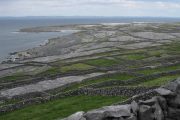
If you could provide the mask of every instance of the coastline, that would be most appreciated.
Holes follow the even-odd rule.
[[[51,33],[55,34],[50,36],[52,37],[49,36],[48,39],[40,40],[42,42],[35,41],[34,43],[32,42],[28,42],[33,45],[30,45],[29,47],[22,49],[14,51],[12,51],[8,53],[6,54],[8,55],[4,55],[4,56],[1,60],[0,58],[0,62],[4,62],[9,61],[10,58],[11,60],[10,56],[11,58],[13,54],[14,55],[24,51],[28,51],[29,49],[33,49],[39,47],[47,45],[50,41],[51,40],[56,38],[59,37],[66,35],[71,34],[76,31],[71,30],[73,31],[69,30],[63,30],[65,31],[56,32],[58,31],[53,32],[53,30]],[[11,34],[22,34],[21,36],[25,34],[28,35],[35,34],[37,36],[43,36],[38,34],[45,34],[48,32],[42,32],[38,33],[32,32],[34,33],[29,32],[25,32],[17,31],[19,32],[14,32]]]
[[[6,56],[7,58],[8,53],[12,52],[25,50],[24,48],[26,48],[27,50],[28,46],[27,44],[23,49],[23,46],[13,47],[16,46],[16,42],[13,41],[19,41],[17,43],[22,44],[24,38],[28,38],[27,41],[28,42],[31,37],[27,36],[22,37],[18,38],[10,35],[10,39],[9,36],[10,32],[14,31],[18,31],[19,29],[26,28],[30,28],[40,26],[40,27],[45,26],[64,26],[68,25],[85,24],[92,24],[111,23],[122,23],[145,22],[149,22],[156,23],[160,22],[169,23],[179,22],[179,18],[165,18],[161,17],[157,18],[153,17],[98,17],[93,16],[89,17],[9,17],[1,18],[0,21],[1,29],[0,33],[1,39],[0,41],[2,45],[2,41],[5,40],[9,42],[9,43],[4,44],[1,46],[0,47],[1,48],[4,46],[9,46],[9,48],[5,49],[0,49],[0,51],[4,51],[7,53],[6,54],[1,52],[0,55],[2,59],[3,56],[4,60]],[[7,28],[9,29],[7,32],[7,33],[3,33]],[[4,34],[9,37],[7,37],[3,38],[4,35],[2,34]],[[47,37],[43,40],[47,40],[48,37]],[[46,32],[47,34],[50,33],[50,29],[49,32]],[[30,48],[33,48],[32,44]],[[39,39],[34,38],[37,40]]]
[[[81,56],[88,54],[88,52],[83,52],[87,49],[91,55],[91,52],[88,50],[98,49],[102,49],[93,51],[94,53],[98,52],[97,53],[105,51],[110,51],[114,49],[108,47],[110,47],[110,46],[114,47],[118,47],[122,49],[131,49],[142,48],[150,46],[158,46],[163,44],[167,42],[167,43],[172,41],[167,41],[163,40],[163,41],[160,39],[171,39],[175,38],[175,36],[171,34],[168,35],[163,33],[156,33],[149,31],[145,31],[141,30],[147,27],[155,29],[158,29],[158,26],[169,25],[173,24],[175,25],[178,23],[153,23],[140,22],[136,23],[112,23],[90,24],[82,24],[74,25],[76,24],[57,26],[45,26],[41,27],[25,28],[20,30],[20,32],[27,32],[29,33],[34,32],[38,34],[42,32],[46,32],[50,31],[51,32],[56,31],[54,32],[61,31],[61,33],[71,32],[67,35],[63,35],[60,37],[47,39],[45,43],[33,48],[18,52],[9,58],[10,61],[20,61],[28,59],[36,58],[40,57],[40,59],[44,57],[59,57],[57,56],[64,58],[64,56],[69,56],[68,58],[75,56],[78,56],[78,54],[83,55]],[[100,39],[105,36],[114,36],[115,40],[102,41],[102,44],[100,41],[99,45],[94,43],[91,43],[94,35],[99,38],[96,40]],[[117,42],[118,37],[115,33],[117,31],[115,27],[119,27],[123,30],[120,31],[125,31],[129,29],[133,30],[131,34],[131,31],[122,34],[127,34],[131,36],[123,36],[120,41],[118,40]],[[151,37],[146,39],[146,41],[139,43],[137,42],[145,38],[145,40],[147,36]],[[89,48],[82,48],[85,46],[82,44],[90,44]],[[152,42],[153,38],[159,40],[156,42]],[[113,28],[113,30],[109,31],[108,28]],[[107,45],[108,49],[103,49],[103,47],[106,47]],[[126,45],[122,45],[127,42],[130,42]],[[135,38],[139,36],[139,40]],[[140,30],[139,30],[135,27],[139,27]],[[131,43],[132,40],[135,41]],[[136,34],[138,35],[134,35],[134,33]],[[116,42],[119,44],[114,43]]]
[[[68,99],[72,95],[79,99],[79,95],[88,96],[86,95],[101,96],[106,95],[111,98],[119,95],[129,98],[134,95],[148,91],[179,77],[180,73],[180,58],[179,54],[180,44],[180,24],[172,23],[171,24],[167,23],[164,24],[160,23],[133,23],[124,25],[114,24],[108,24],[102,25],[97,24],[81,25],[74,25],[72,29],[81,30],[74,33],[49,39],[46,44],[28,49],[24,51],[14,53],[15,60],[8,63],[0,64],[0,96],[3,100],[0,100],[2,111],[6,109],[5,111],[20,109],[28,104],[27,108],[35,103],[42,105],[41,103],[46,104],[55,100],[50,98],[53,98],[60,100],[66,98]],[[65,28],[71,28],[68,25],[63,27],[61,26],[47,27],[48,32],[48,28],[57,30]],[[42,33],[33,33],[37,35]],[[43,31],[44,31],[45,27],[42,27]],[[39,31],[42,28],[38,28]],[[10,106],[13,106],[12,110]]]

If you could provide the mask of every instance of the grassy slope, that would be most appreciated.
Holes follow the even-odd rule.
[[[140,60],[146,58],[146,55],[142,54],[128,54],[130,55],[125,55],[121,57],[128,60]]]
[[[92,109],[98,108],[103,106],[110,105],[117,102],[122,101],[126,99],[125,97],[115,96],[109,96],[111,97],[103,96],[77,96],[73,97],[69,97],[53,101],[43,104],[30,106],[20,110],[6,114],[2,115],[0,115],[0,120],[51,120],[59,118],[63,118],[75,112],[80,111],[86,111]]]
[[[112,75],[108,77],[103,77],[95,79],[93,79],[88,81],[84,81],[80,83],[76,84],[70,86],[63,90],[66,91],[73,90],[81,87],[86,86],[97,83],[100,83],[105,81],[116,80],[127,80],[132,78],[135,76],[124,74],[115,74],[113,75]]]
[[[0,82],[13,82],[18,80],[22,80],[30,78],[30,76],[23,74],[15,74],[13,75],[0,78]]]
[[[95,66],[109,66],[119,63],[115,60],[107,59],[99,58],[101,59],[87,60],[86,62],[87,64]]]
[[[180,64],[174,66],[162,67],[153,69],[149,69],[140,71],[138,72],[146,75],[150,74],[163,72],[175,70],[180,69]]]
[[[56,65],[56,67],[53,67],[39,74],[39,76],[55,75],[56,75],[60,73],[62,73],[74,71],[82,71],[92,69],[95,67],[82,63],[76,63],[74,64],[67,65],[60,67],[62,66]]]
[[[139,86],[144,86],[148,87],[153,86],[160,86],[166,84],[166,83],[175,79],[179,77],[180,75],[175,75],[169,76],[171,75],[167,76],[164,76],[159,78],[144,82],[139,84]]]
[[[65,72],[77,70],[79,71],[80,70],[86,70],[94,68],[94,67],[91,66],[86,64],[81,63],[77,63],[77,64],[70,65],[68,66],[64,66],[61,68],[61,72]]]
[[[113,97],[93,96],[78,96],[74,97],[69,97],[39,105],[33,106],[32,106],[3,115],[0,115],[0,120],[48,120],[65,117],[73,113],[81,110],[85,111],[96,108],[106,105],[109,105],[115,102],[118,102],[124,99],[124,97]],[[100,59],[88,60],[84,61],[84,63],[76,63],[75,65],[71,65],[62,67],[56,67],[49,70],[44,73],[45,74],[57,74],[63,70],[64,72],[74,70],[78,70],[83,69],[81,70],[89,69],[90,65],[97,67],[110,66],[117,64],[124,64],[119,60],[118,62],[117,59],[112,59],[98,58]],[[164,54],[180,55],[179,54],[180,48],[180,44],[174,44],[157,51],[152,48],[152,50],[150,51],[145,51],[143,52],[148,52],[149,57],[156,57],[160,57]],[[105,77],[104,77],[94,80],[74,85],[67,89],[68,90],[74,89],[86,85],[102,82],[115,79],[120,80],[126,80],[132,78],[132,76],[126,75],[128,76],[120,75],[121,74],[113,76]],[[175,75],[171,76],[164,76],[157,79],[150,80],[139,84],[134,84],[137,86],[158,86],[167,83],[167,82],[176,78],[180,75]],[[147,75],[154,73],[157,73],[165,71],[169,71],[173,70],[180,69],[180,65],[176,66],[164,67],[155,69],[140,71],[135,71]],[[143,54],[134,54],[129,55],[119,56],[119,58],[126,58],[128,60],[141,60],[147,57],[148,57]],[[86,63],[88,64],[83,64]]]

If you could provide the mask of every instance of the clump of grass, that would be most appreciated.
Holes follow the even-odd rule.
[[[63,73],[73,71],[78,71],[79,70],[80,71],[92,69],[95,67],[86,64],[80,63],[76,63],[74,64],[68,65],[60,67],[61,66],[53,67],[39,74],[39,76],[56,75],[60,73]]]
[[[180,54],[180,42],[174,42],[170,44],[165,47],[167,48],[163,48],[167,50],[167,53],[172,54]],[[176,41],[177,41],[177,40],[176,39]]]
[[[4,114],[1,114],[0,117],[1,120],[48,120],[61,119],[70,115],[78,111],[86,111],[104,106],[110,105],[114,103],[122,101],[128,98],[124,96],[83,96],[75,96],[73,97],[68,97],[57,100],[52,101],[42,104],[38,105],[34,105],[29,107],[24,108],[20,110],[16,110],[16,111]]]
[[[140,73],[147,75],[150,74],[163,72],[175,70],[180,69],[180,64],[176,65],[166,67],[162,67],[151,69],[144,70],[140,71],[137,72]]]
[[[167,51],[163,50],[152,50],[154,51],[149,51],[148,54],[153,57],[161,57],[162,55],[167,53]]]
[[[10,99],[5,101],[1,103],[0,102],[0,106],[11,104],[13,104],[19,102],[21,100],[12,99]]]
[[[87,64],[95,66],[110,66],[114,65],[118,63],[116,60],[112,59],[98,58],[100,59],[95,59],[86,61]]]
[[[123,73],[116,73],[114,74],[110,74],[107,76],[103,76],[103,77],[88,81],[83,81],[87,83],[90,82],[94,82],[94,81],[98,82],[102,82],[112,80],[127,80],[132,78],[135,76]]]
[[[141,53],[142,54],[131,54],[120,56],[124,59],[131,60],[139,60],[143,59],[147,57],[145,54]]]
[[[10,76],[7,76],[0,78],[0,82],[11,82],[19,80],[27,79],[31,77],[28,75],[18,73]]]
[[[139,84],[138,86],[144,86],[148,87],[155,86],[160,86],[166,84],[166,83],[175,79],[179,77],[180,75],[174,75],[172,76],[165,76],[155,79],[144,82]]]
[[[52,76],[50,75],[56,75],[60,73],[61,71],[60,67],[54,67],[50,68],[47,70],[37,75],[40,76],[50,76],[48,75]]]
[[[80,70],[87,70],[92,69],[95,67],[82,63],[76,63],[78,64],[74,64],[66,66],[61,67],[61,72],[65,72],[77,70],[79,71]]]

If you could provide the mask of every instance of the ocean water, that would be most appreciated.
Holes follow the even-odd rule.
[[[52,32],[36,33],[26,33],[16,32],[20,30],[19,29],[23,28],[41,26],[61,25],[68,24],[83,24],[104,23],[120,23],[141,22],[180,22],[180,18],[159,18],[131,17],[24,17],[18,18],[9,17],[5,18],[0,18],[0,61],[2,61],[7,57],[9,53],[13,52],[20,51],[35,47],[40,45],[44,43],[50,38],[58,37],[67,34],[71,34],[69,33]]]

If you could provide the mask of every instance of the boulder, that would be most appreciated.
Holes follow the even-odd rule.
[[[175,119],[167,118],[164,120],[173,120]]]
[[[146,105],[151,106],[158,102],[156,98],[157,97],[153,97],[153,98],[145,101],[139,100],[139,105]]]
[[[177,96],[172,99],[169,99],[168,102],[169,106],[176,108],[180,108],[180,94],[177,95]]]
[[[167,110],[167,102],[165,98],[161,96],[157,96],[156,98],[159,104],[163,111]]]
[[[124,119],[127,120],[137,120],[137,116],[133,115],[132,115],[129,117]]]
[[[164,114],[159,104],[157,103],[152,107],[155,108],[154,115],[155,120],[164,120],[165,118]]]
[[[175,96],[175,93],[168,89],[162,88],[159,88],[155,89],[156,92],[162,96]]]
[[[147,105],[140,105],[139,110],[139,115],[138,113],[139,119],[137,120],[154,120],[154,116],[153,111],[154,111],[152,107]]]
[[[177,93],[180,93],[180,78],[177,78],[179,79],[169,82],[170,83],[162,87],[164,88]]]
[[[170,118],[176,120],[180,120],[180,109],[169,107],[168,108],[168,118]]]
[[[133,101],[131,104],[131,108],[133,113],[137,116],[137,112],[139,111],[139,107],[137,102]]]
[[[87,120],[83,117],[84,113],[83,111],[82,111],[80,112],[78,112],[62,120]]]
[[[167,102],[165,98],[161,96],[158,96],[156,97],[161,108],[163,112],[165,118],[167,115]]]
[[[125,120],[125,119],[121,117],[119,118],[108,117],[102,120]]]
[[[100,120],[105,119],[105,114],[104,116],[103,112],[99,112],[101,111],[97,112],[93,111],[95,112],[90,112],[86,113],[84,117],[87,119],[85,120]]]
[[[88,120],[103,120],[109,118],[116,118],[131,117],[131,106],[129,105],[118,105],[116,106],[108,106],[95,110],[90,111],[85,114],[84,117]]]
[[[151,113],[147,113],[153,118],[153,116],[155,120],[164,120],[164,116],[163,109],[162,111],[160,104],[159,106],[159,102],[157,97],[152,97],[154,98],[144,101],[139,101],[139,105],[141,106],[141,110],[139,111],[141,115],[142,110],[143,111],[145,111],[143,113],[145,114],[147,112],[151,112],[148,110],[152,110]]]

